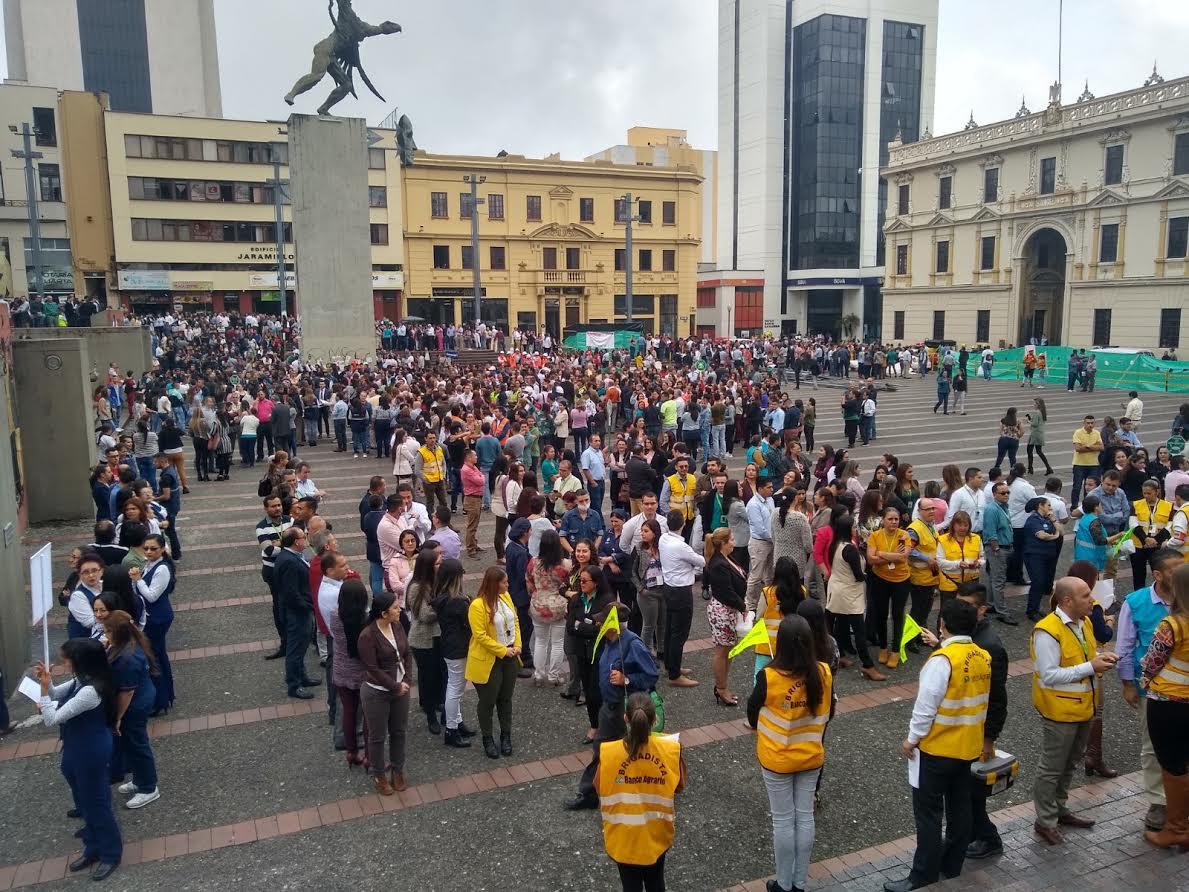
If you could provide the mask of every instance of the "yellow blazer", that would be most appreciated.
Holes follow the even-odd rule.
[[[494,622],[481,598],[476,597],[471,603],[468,609],[468,620],[471,632],[465,669],[465,679],[475,684],[487,683],[496,660],[503,657],[507,648],[498,641]],[[515,646],[519,648],[522,644],[518,615],[509,593],[505,591],[498,596],[511,611],[515,622]]]

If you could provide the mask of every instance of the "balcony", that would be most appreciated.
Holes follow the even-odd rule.
[[[579,270],[542,270],[540,273],[540,281],[549,284],[587,284],[587,272]]]

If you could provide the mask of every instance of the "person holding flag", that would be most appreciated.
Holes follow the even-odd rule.
[[[594,643],[595,671],[602,701],[599,711],[592,760],[581,776],[577,797],[565,806],[567,810],[593,809],[599,806],[599,795],[595,787],[595,779],[600,773],[601,745],[607,742],[620,740],[626,732],[625,703],[633,694],[641,693],[648,697],[654,694],[659,674],[657,664],[641,638],[626,627],[628,608],[617,602],[610,606]]]

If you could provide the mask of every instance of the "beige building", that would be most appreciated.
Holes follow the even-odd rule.
[[[281,180],[289,178],[285,123],[106,112],[103,116],[115,267],[109,271],[109,290],[125,304],[144,311],[193,305],[219,310],[278,312],[279,304],[273,188],[267,182],[274,177],[273,152],[279,152]],[[404,282],[401,224],[401,175],[393,131],[375,130],[380,139],[367,152],[373,287],[376,318],[397,313]],[[289,311],[293,312],[293,250],[287,192],[282,194]]]
[[[633,318],[651,332],[690,333],[693,320],[702,224],[702,178],[693,164],[669,160],[664,164],[616,164],[609,160],[563,161],[555,156],[541,160],[514,155],[491,158],[418,153],[413,166],[404,170],[404,225],[408,257],[405,313],[437,322],[466,322],[474,319],[470,200],[466,175],[484,178],[479,186],[479,257],[483,319],[491,324],[549,331],[558,338],[564,327],[580,323],[621,321],[626,317],[624,194],[631,193],[640,221],[633,224]]]
[[[889,163],[880,173],[889,182],[882,337],[889,342],[916,342],[930,337],[1015,346],[1035,338],[1076,346],[1177,347],[1189,332],[1184,310],[1189,304],[1189,77],[1166,82],[1154,72],[1141,88],[1096,99],[1087,87],[1078,99],[1064,104],[1054,97],[1043,111],[1032,113],[1023,107],[1014,119],[979,127],[974,120],[961,132],[890,146]]]

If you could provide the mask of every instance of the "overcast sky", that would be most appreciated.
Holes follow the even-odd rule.
[[[543,0],[445,0],[416,2],[355,0],[356,12],[367,21],[396,20],[404,33],[368,39],[362,49],[363,65],[387,101],[372,97],[356,77],[360,100],[345,99],[334,111],[378,123],[395,105],[412,118],[419,146],[431,152],[493,154],[501,149],[538,157],[557,151],[567,158],[579,158],[624,140],[626,129],[635,124],[685,128],[694,146],[717,148],[717,0],[587,0],[575,3],[548,3]],[[1033,112],[1045,105],[1048,85],[1057,77],[1057,0],[997,0],[991,5],[964,0],[941,0],[938,45],[938,84],[933,134],[959,130],[972,112],[980,125],[1013,116],[1023,95]],[[1074,101],[1087,78],[1097,96],[1140,86],[1156,59],[1166,79],[1189,74],[1183,47],[1189,46],[1188,0],[1065,0],[1064,99]],[[324,0],[215,0],[225,116],[250,119],[285,118],[289,111],[280,98],[308,67],[310,47],[330,30]],[[298,99],[297,111],[312,112],[328,93],[327,81]]]

